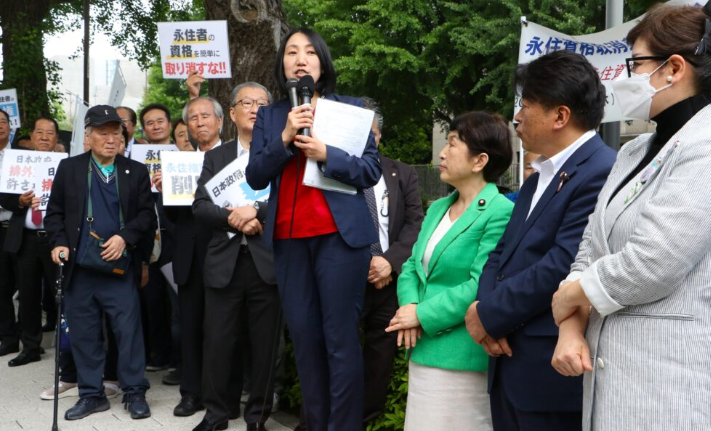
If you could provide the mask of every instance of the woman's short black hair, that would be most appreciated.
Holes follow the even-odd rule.
[[[505,119],[501,115],[478,111],[474,111],[457,116],[451,123],[449,132],[457,132],[459,138],[467,145],[470,156],[486,153],[490,159],[482,171],[486,182],[496,182],[503,173],[510,167],[513,157],[513,152],[511,142],[511,134]]]
[[[596,129],[600,124],[604,115],[606,96],[605,87],[601,82],[597,72],[584,56],[565,50],[561,50],[544,55],[529,63],[518,66],[514,79],[514,85],[517,95],[532,102],[541,104],[544,108],[549,109],[562,105],[567,106],[571,112],[571,122],[584,130]]]
[[[321,75],[315,86],[317,92],[322,96],[331,94],[335,91],[337,76],[331,55],[328,46],[322,37],[316,32],[307,28],[298,28],[292,30],[284,36],[280,44],[275,60],[274,75],[274,79],[283,93],[287,93],[285,76],[283,62],[285,52],[286,44],[291,37],[297,33],[301,33],[307,37],[313,46],[319,59],[321,68]]]

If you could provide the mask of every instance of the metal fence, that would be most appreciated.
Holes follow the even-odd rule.
[[[440,180],[440,174],[438,165],[412,165],[418,176],[419,187],[422,198],[428,202],[431,202],[435,200],[448,195],[451,191],[450,186]],[[514,162],[511,166],[501,177],[498,184],[511,190],[515,191],[519,189],[518,178],[518,163]]]

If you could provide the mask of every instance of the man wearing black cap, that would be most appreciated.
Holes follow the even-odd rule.
[[[63,160],[58,167],[44,223],[52,246],[52,258],[55,263],[65,260],[65,311],[71,334],[71,346],[77,369],[80,401],[64,415],[67,420],[81,419],[93,413],[108,410],[110,405],[104,392],[102,377],[106,355],[101,342],[101,312],[105,313],[116,336],[119,350],[118,376],[125,394],[123,400],[133,419],[148,418],[151,412],[144,397],[150,383],[144,378],[145,360],[144,342],[141,327],[138,288],[142,262],[149,256],[156,227],[156,218],[148,173],[143,165],[117,154],[121,139],[121,119],[113,107],[102,105],[90,108],[85,119],[85,133],[91,150],[86,153]],[[104,272],[107,265],[113,273]]]

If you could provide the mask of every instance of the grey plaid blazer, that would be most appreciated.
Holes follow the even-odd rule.
[[[649,167],[645,168],[634,192],[624,188],[618,193],[627,193],[625,204],[617,208],[617,214],[606,214],[611,195],[642,159],[652,139],[652,134],[642,135],[622,148],[606,184],[600,193],[595,211],[591,216],[569,278],[582,274],[582,281],[594,280],[617,306],[613,309],[593,305],[587,333],[594,369],[584,377],[583,429],[600,431],[655,430],[694,431],[711,429],[711,107],[705,107],[669,140]]]

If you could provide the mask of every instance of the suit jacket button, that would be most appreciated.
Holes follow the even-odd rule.
[[[602,358],[598,357],[597,360],[597,364],[600,369],[604,369],[605,364]]]
[[[497,277],[497,281],[502,281],[504,279],[504,275],[503,274],[499,274]]]

